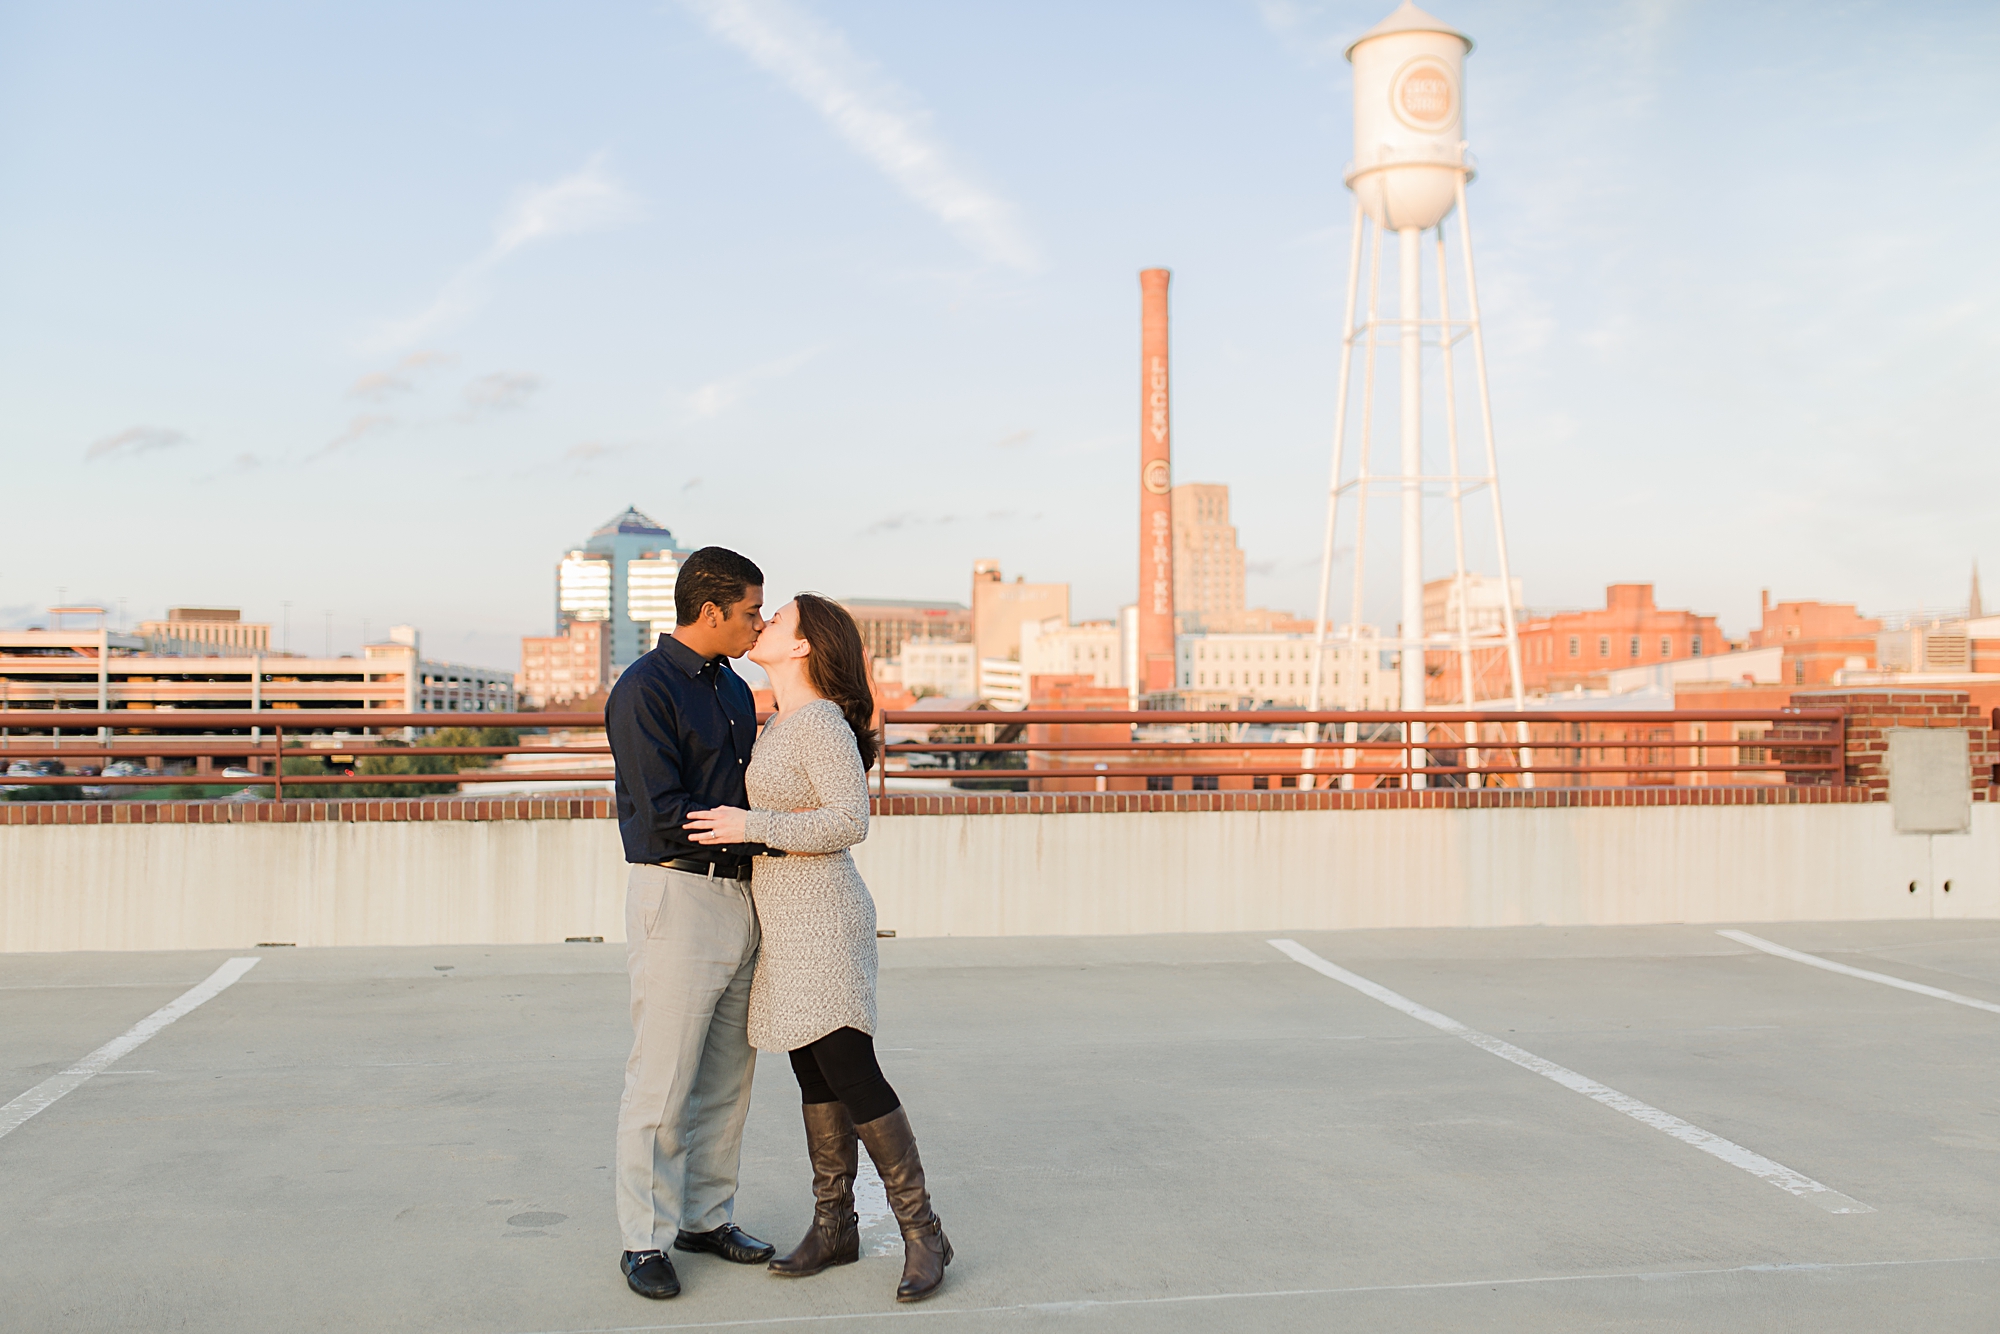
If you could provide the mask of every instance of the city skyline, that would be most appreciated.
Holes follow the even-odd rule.
[[[9,13],[0,176],[10,187],[0,422],[13,484],[50,500],[14,514],[0,543],[0,624],[31,624],[57,599],[102,601],[134,623],[182,603],[236,606],[315,653],[332,610],[335,651],[409,622],[448,659],[506,665],[546,620],[548,554],[633,503],[692,545],[734,545],[765,565],[775,599],[804,586],[844,596],[960,598],[974,557],[1074,589],[1078,617],[1105,618],[1132,598],[1137,270],[1174,269],[1175,481],[1230,485],[1254,603],[1310,614],[1346,236],[1350,83],[1338,48],[1380,18],[1380,5],[1263,5],[1184,14],[1107,10],[1061,20],[1039,8],[948,18],[917,10],[737,3],[566,18],[427,13],[374,55],[385,9],[340,32],[302,16],[91,19],[52,8]],[[1518,12],[1475,2],[1436,9],[1479,42],[1467,65],[1482,174],[1473,188],[1514,559],[1530,606],[1591,606],[1610,582],[1652,581],[1663,603],[1715,613],[1734,638],[1755,624],[1757,590],[1887,610],[1957,602],[1983,537],[1994,334],[1976,319],[2000,283],[1975,233],[1997,187],[1962,166],[2000,123],[1987,83],[2000,20],[1975,7],[1858,8],[1804,22],[1790,9]],[[933,152],[919,172],[814,98],[844,87]],[[377,88],[361,105],[329,93],[363,55]],[[102,97],[70,101],[86,63]],[[1392,622],[1393,604],[1371,588],[1370,620]],[[244,124],[242,96],[271,110]]]

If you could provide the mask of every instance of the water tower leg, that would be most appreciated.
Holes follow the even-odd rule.
[[[1483,328],[1478,300],[1476,272],[1463,175],[1456,184],[1456,206],[1466,278],[1468,314],[1485,448],[1486,467],[1502,588],[1503,624],[1513,705],[1517,712],[1525,708],[1520,646],[1513,612],[1511,574],[1501,501],[1493,420],[1483,341]],[[1534,787],[1533,762],[1529,725],[1525,721],[1517,723],[1517,735],[1523,787]]]
[[[1381,258],[1381,232],[1378,226],[1372,239],[1368,296],[1364,327],[1367,336],[1364,348],[1362,381],[1363,400],[1358,446],[1358,468],[1354,489],[1357,498],[1355,554],[1348,626],[1350,644],[1358,645],[1360,628],[1363,622],[1367,529],[1375,388]]]
[[[1401,363],[1400,367],[1401,575],[1401,708],[1409,712],[1425,708],[1425,666],[1423,648],[1423,580],[1421,408],[1421,274],[1420,231],[1412,226],[1399,229]],[[1422,751],[1412,746],[1409,763],[1414,770],[1426,764]],[[1409,723],[1409,741],[1423,741],[1421,724]],[[1422,774],[1412,774],[1412,787],[1427,787]]]
[[[1335,547],[1336,525],[1355,331],[1354,322],[1362,250],[1363,210],[1357,198],[1353,212],[1350,266],[1344,310],[1336,415],[1318,595],[1308,709],[1315,712],[1322,707],[1324,667],[1331,572]],[[1302,753],[1301,766],[1309,771],[1316,763],[1316,750],[1309,748]],[[1304,772],[1298,779],[1300,789],[1309,789],[1317,785],[1313,774]],[[1307,740],[1318,741],[1321,729],[1316,722],[1307,726]]]
[[[1356,539],[1348,631],[1350,688],[1355,685],[1354,672],[1360,670],[1364,682],[1370,680],[1381,664],[1368,662],[1363,655],[1361,632],[1367,546],[1367,527],[1376,371],[1376,348],[1378,343],[1382,234],[1379,224],[1371,237],[1369,286],[1364,324],[1365,338],[1362,381],[1362,410],[1358,446],[1358,468],[1354,486],[1356,497]],[[1344,752],[1342,767],[1350,772],[1341,775],[1341,787],[1348,790],[1357,786],[1352,770],[1356,767],[1356,752],[1351,749]],[[1346,740],[1355,741],[1354,723],[1346,724]],[[1363,707],[1368,705],[1364,694]]]
[[[1471,643],[1462,498],[1464,488],[1458,438],[1454,370],[1454,348],[1444,234],[1442,224],[1434,230],[1437,278],[1439,287],[1441,374],[1445,414],[1450,503],[1454,548],[1454,565],[1458,604],[1458,635],[1462,708],[1470,710],[1476,705]],[[1478,753],[1470,743],[1476,740],[1476,724],[1462,724],[1461,735],[1467,741],[1462,762],[1468,766],[1467,787],[1479,788]]]

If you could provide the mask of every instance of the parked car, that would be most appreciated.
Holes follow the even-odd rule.
[[[74,785],[21,783],[17,784],[0,784],[0,790],[8,800],[51,800],[56,801],[77,800],[81,795],[80,789]],[[8,768],[8,777],[48,777],[69,776],[73,774],[59,759],[14,761]]]
[[[137,762],[120,760],[103,767],[102,776],[113,777],[146,776],[154,773]],[[144,789],[122,785],[85,785],[82,789],[85,796],[97,799],[110,798]]]
[[[52,759],[37,760],[16,760],[8,766],[7,773],[9,777],[58,776],[67,773],[61,761]],[[23,784],[0,785],[0,791],[15,792],[39,785]]]

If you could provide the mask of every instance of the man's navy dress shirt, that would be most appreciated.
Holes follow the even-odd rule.
[[[607,700],[606,729],[615,764],[617,812],[627,863],[658,863],[685,857],[735,868],[763,849],[759,844],[703,845],[691,843],[683,826],[689,813],[721,806],[748,807],[744,775],[756,735],[755,705],[751,691],[724,658],[706,659],[670,635],[662,635],[655,649],[639,658],[620,675]]]

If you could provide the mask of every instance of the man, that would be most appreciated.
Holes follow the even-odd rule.
[[[748,807],[744,776],[757,729],[753,695],[725,660],[747,653],[762,630],[763,575],[755,564],[730,550],[709,546],[690,555],[676,576],[676,629],[625,670],[608,696],[605,725],[615,762],[617,813],[629,872],[625,921],[634,1037],[617,1126],[616,1195],[627,1284],[642,1296],[660,1300],[678,1295],[680,1282],[659,1238],[673,1229],[675,1250],[711,1252],[736,1263],[762,1264],[775,1250],[733,1225],[733,1204],[755,1061],[747,1036],[747,1008],[759,937],[749,890],[752,857],[761,845],[698,846],[682,828],[689,812],[721,806]]]

